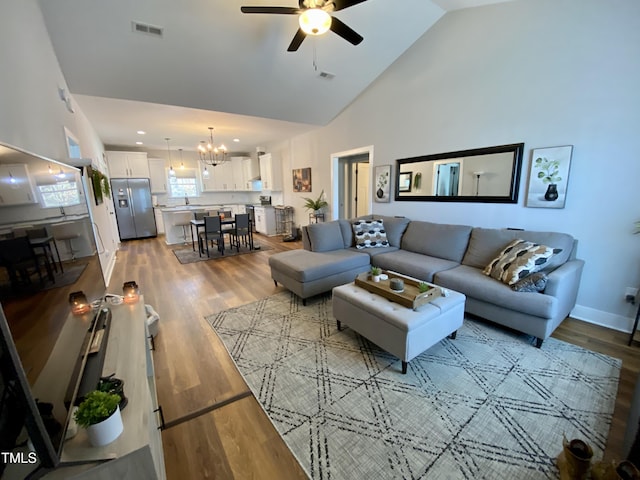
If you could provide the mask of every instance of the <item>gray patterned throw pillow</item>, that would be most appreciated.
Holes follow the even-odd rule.
[[[353,226],[356,248],[361,249],[367,248],[388,247],[389,245],[384,227],[383,220],[379,219],[380,220],[359,220],[354,222]]]

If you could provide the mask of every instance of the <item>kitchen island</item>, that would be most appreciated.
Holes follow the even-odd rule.
[[[189,204],[191,205],[169,206],[163,206],[159,205],[155,207],[156,211],[160,211],[162,215],[162,231],[158,224],[158,232],[164,231],[166,244],[171,245],[184,243],[183,230],[182,226],[174,225],[174,216],[186,212],[192,213],[199,211],[213,211],[222,210],[231,211],[232,215],[246,213],[244,204],[223,204],[209,205]],[[191,243],[190,232],[192,230],[188,229],[186,241]]]

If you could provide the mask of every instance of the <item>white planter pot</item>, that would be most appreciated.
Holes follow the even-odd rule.
[[[123,425],[119,405],[113,414],[108,418],[99,423],[87,427],[87,432],[91,445],[95,447],[107,445],[119,437],[123,430]]]
[[[380,275],[372,275],[372,280],[377,283],[378,281],[379,283],[381,279]]]

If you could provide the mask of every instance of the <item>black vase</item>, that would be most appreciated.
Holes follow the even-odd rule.
[[[376,191],[376,195],[378,198],[382,198],[384,195],[384,191],[380,188]]]
[[[547,190],[544,196],[545,200],[550,201],[555,201],[558,197],[557,185],[555,184],[549,184],[547,188]]]

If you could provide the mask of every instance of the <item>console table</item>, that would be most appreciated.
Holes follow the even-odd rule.
[[[121,413],[125,431],[113,442],[103,447],[90,447],[85,429],[80,428],[75,436],[65,441],[60,458],[60,466],[43,477],[47,479],[69,478],[86,479],[141,478],[166,479],[158,410],[150,337],[147,330],[143,296],[133,305],[122,304],[110,306],[112,317],[103,370],[103,376],[113,374],[124,381],[124,391],[129,401],[125,409]],[[65,350],[65,342],[77,332],[77,324],[82,317],[70,317],[62,331],[49,359],[34,387],[34,391],[51,387],[51,383],[60,378],[56,373],[57,369],[69,362],[69,356]]]

